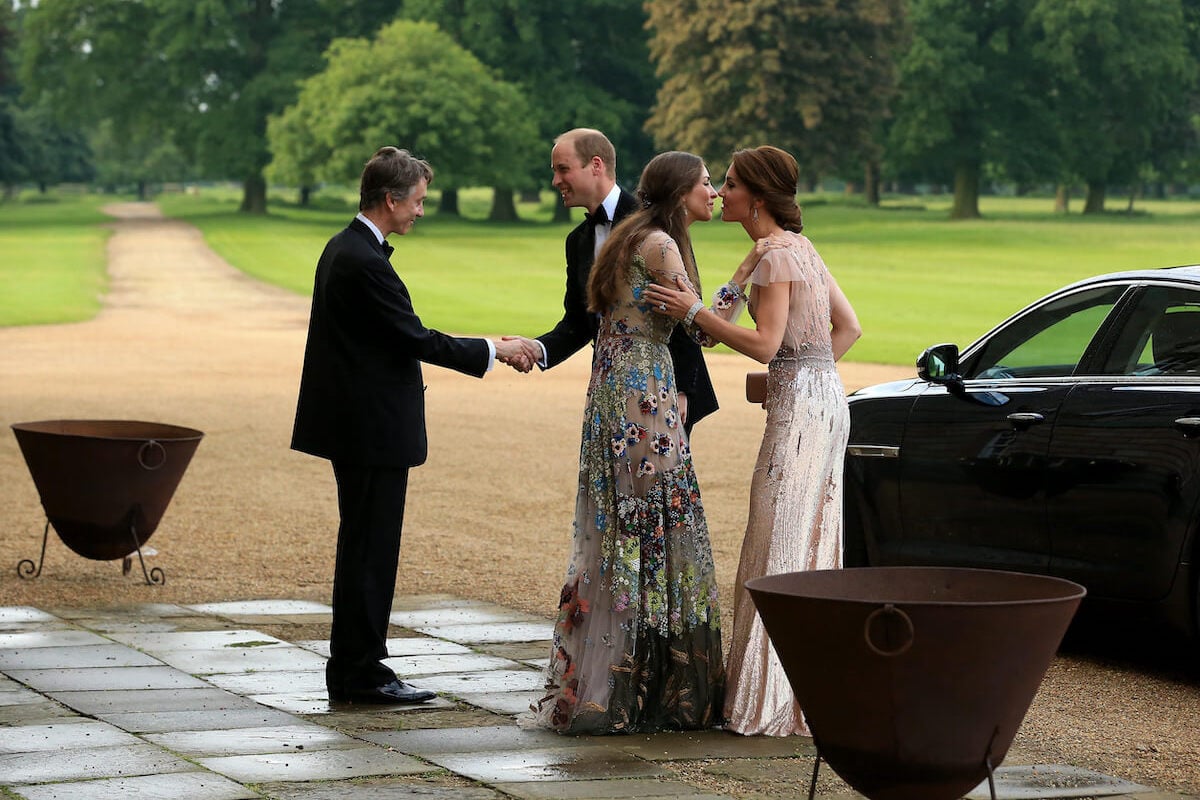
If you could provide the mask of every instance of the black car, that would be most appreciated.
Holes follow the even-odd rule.
[[[1088,589],[1090,603],[1151,607],[1173,624],[1194,633],[1200,613],[1200,536],[1200,266],[1107,274],[1074,283],[1033,303],[960,352],[954,344],[932,346],[917,359],[917,378],[864,388],[850,396],[851,430],[845,471],[846,566],[927,565],[983,567],[1055,575],[1081,583]]]

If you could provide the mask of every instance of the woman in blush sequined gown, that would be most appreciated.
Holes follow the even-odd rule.
[[[704,729],[720,723],[724,677],[716,582],[707,525],[680,412],[672,360],[666,346],[677,321],[652,313],[644,301],[645,288],[654,281],[699,286],[687,231],[691,221],[711,219],[715,194],[701,158],[674,151],[656,156],[645,168],[637,194],[643,207],[620,223],[606,240],[589,277],[589,306],[602,315],[584,415],[572,550],[554,631],[545,695],[520,722],[574,734],[634,733],[664,729]]]
[[[656,289],[646,295],[652,303],[667,305],[665,314],[678,318],[690,316],[706,335],[768,365],[765,430],[752,481],[749,516],[735,584],[735,607],[725,708],[726,729],[746,735],[809,734],[803,716],[744,584],[747,580],[769,574],[840,567],[842,554],[842,468],[850,420],[844,390],[835,363],[862,333],[854,311],[810,241],[801,234],[801,216],[795,198],[799,170],[793,157],[778,148],[764,146],[735,152],[721,192],[723,220],[740,223],[757,244],[729,282],[717,291],[712,308],[705,308],[691,290]],[[733,324],[740,310],[747,304],[756,324],[754,330]]]

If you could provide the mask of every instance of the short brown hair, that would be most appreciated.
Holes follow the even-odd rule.
[[[360,181],[360,197],[359,210],[363,211],[377,206],[389,194],[399,200],[409,196],[422,178],[428,183],[433,179],[433,169],[426,161],[416,158],[406,150],[391,146],[386,146],[379,149],[364,166]]]
[[[555,144],[566,142],[572,144],[581,165],[587,165],[593,157],[599,157],[604,164],[606,175],[615,180],[616,155],[615,148],[607,137],[599,130],[588,128],[576,128],[562,134],[555,139]]]

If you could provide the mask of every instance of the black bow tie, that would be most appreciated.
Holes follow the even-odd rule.
[[[380,245],[384,253],[385,257],[391,258],[390,257],[394,250],[393,246],[389,244],[385,239]]]
[[[585,214],[585,218],[589,226],[593,228],[600,224],[607,224],[609,221],[608,215],[603,205],[599,205],[594,213],[589,214]]]

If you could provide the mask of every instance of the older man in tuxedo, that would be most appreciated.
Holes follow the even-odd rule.
[[[403,237],[424,213],[423,204],[433,172],[427,163],[396,147],[383,147],[367,162],[360,180],[360,214],[328,243],[317,264],[308,334],[291,448],[330,460],[337,486],[340,519],[332,600],[333,613],[326,681],[330,701],[391,704],[425,702],[435,693],[405,684],[383,663],[398,562],[409,468],[422,464],[427,457],[422,361],[482,378],[497,357],[526,372],[531,366],[516,341],[453,337],[425,327],[414,310],[409,291],[389,262],[393,248],[385,240],[391,232]]]
[[[551,156],[553,184],[567,207],[583,207],[587,212],[585,220],[570,232],[566,239],[566,286],[563,317],[552,330],[534,339],[523,339],[527,356],[543,369],[548,369],[565,360],[589,343],[594,343],[598,332],[598,317],[588,311],[587,292],[588,277],[596,255],[614,225],[638,208],[636,198],[616,185],[616,150],[604,134],[595,129],[577,128],[560,135],[555,141]],[[682,326],[677,326],[669,342],[669,349],[674,363],[681,415],[688,433],[695,422],[717,409],[717,400],[699,345],[688,336]]]

